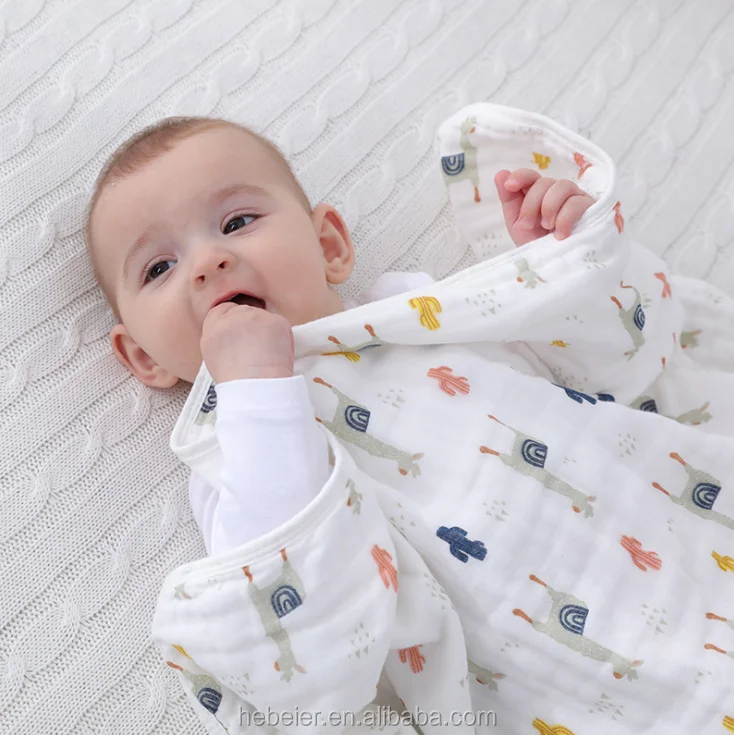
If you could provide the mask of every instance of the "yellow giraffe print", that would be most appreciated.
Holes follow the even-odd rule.
[[[712,556],[716,561],[720,569],[725,572],[730,571],[734,572],[734,558],[727,556],[723,556],[719,555],[716,551],[712,551]]]
[[[440,302],[434,297],[417,297],[409,300],[409,306],[413,309],[419,311],[421,325],[430,330],[436,330],[440,328],[440,323],[438,319],[435,315],[442,312],[442,308]]]
[[[534,728],[536,728],[541,735],[575,735],[572,731],[561,725],[555,725],[551,726],[536,717],[532,724]]]
[[[725,716],[722,722],[723,726],[728,730],[734,734],[734,718],[729,716]]]
[[[189,655],[182,646],[174,644],[173,643],[173,648],[180,652],[182,654],[186,657],[190,659],[191,658]]]

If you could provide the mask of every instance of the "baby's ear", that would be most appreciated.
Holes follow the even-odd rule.
[[[112,349],[118,361],[132,373],[140,382],[151,387],[162,388],[170,388],[178,382],[179,378],[160,366],[134,341],[123,324],[117,324],[112,329],[110,335]]]
[[[353,270],[355,258],[354,249],[349,231],[342,218],[334,207],[321,202],[314,210],[312,214],[312,221],[322,249],[324,260],[327,281],[331,284],[337,285],[345,282]]]

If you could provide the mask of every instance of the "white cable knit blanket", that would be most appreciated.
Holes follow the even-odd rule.
[[[492,180],[496,171],[534,160],[553,176],[572,178],[598,198],[564,242],[547,236],[427,287],[296,327],[296,372],[309,378],[311,398],[334,455],[333,474],[314,500],[290,522],[239,548],[181,566],[164,581],[153,625],[153,637],[212,733],[265,732],[242,718],[257,711],[278,713],[277,732],[355,732],[329,720],[328,713],[370,712],[382,671],[424,732],[474,732],[473,721],[457,727],[454,714],[494,711],[503,734],[564,727],[575,733],[718,732],[731,722],[734,587],[727,578],[734,570],[734,301],[704,283],[673,278],[660,258],[628,238],[612,163],[600,149],[542,116],[487,103],[458,111],[439,131],[441,162],[459,227],[470,241],[491,240],[504,224]],[[171,437],[173,451],[212,486],[218,485],[223,462],[215,431],[216,389],[204,364]],[[598,715],[593,708],[607,696],[620,716]],[[701,358],[701,348],[719,355],[718,365]],[[355,631],[363,631],[368,645],[355,644]],[[671,681],[679,696],[670,700]]]
[[[107,335],[114,323],[86,259],[82,226],[90,186],[108,154],[142,126],[172,114],[212,114],[250,124],[282,146],[313,203],[326,199],[344,213],[358,248],[358,267],[343,295],[353,296],[386,270],[425,270],[438,279],[473,264],[476,255],[455,228],[433,146],[439,123],[471,101],[488,100],[546,114],[604,148],[617,163],[627,229],[664,259],[675,274],[700,277],[734,296],[734,106],[734,0],[318,0],[1,0],[0,5],[0,456],[0,734],[5,735],[200,735],[205,731],[149,637],[156,597],[166,574],[206,551],[187,504],[188,469],[171,453],[167,442],[190,387],[161,392],[138,385],[113,358]],[[604,698],[593,708],[610,721],[615,711]],[[719,357],[701,343],[698,354],[712,366]],[[626,308],[632,300],[631,289],[613,293]],[[480,259],[497,253],[478,242]],[[678,417],[702,399],[674,409]],[[527,594],[537,585],[521,580]]]

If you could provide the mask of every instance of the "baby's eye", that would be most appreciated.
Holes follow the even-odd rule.
[[[159,261],[153,264],[144,274],[143,281],[147,282],[151,280],[154,280],[165,272],[168,268],[161,269],[160,267],[168,263],[172,263],[174,261],[167,261]]]
[[[253,215],[238,215],[227,222],[223,229],[223,234],[229,234],[248,225],[257,218]]]

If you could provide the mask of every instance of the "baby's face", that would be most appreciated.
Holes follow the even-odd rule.
[[[340,311],[343,305],[329,284],[343,282],[352,270],[353,251],[348,231],[336,211],[324,204],[308,212],[285,174],[269,152],[258,140],[237,128],[217,127],[192,135],[130,175],[107,184],[100,195],[90,223],[90,236],[101,279],[116,302],[122,322],[110,334],[115,354],[144,384],[168,388],[180,378],[193,383],[202,363],[200,343],[203,321],[212,306],[234,292],[254,296],[252,303],[283,316],[294,326]]]

